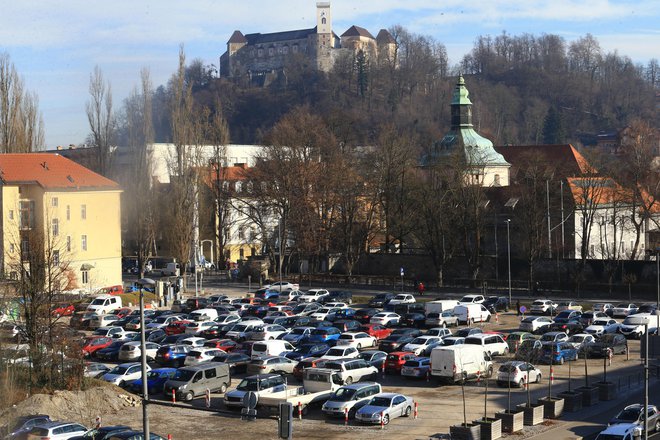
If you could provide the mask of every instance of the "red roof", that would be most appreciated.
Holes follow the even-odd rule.
[[[115,182],[92,171],[73,161],[58,154],[42,153],[24,153],[22,154],[0,154],[0,180],[5,184],[36,184],[47,189],[119,189],[119,185]]]

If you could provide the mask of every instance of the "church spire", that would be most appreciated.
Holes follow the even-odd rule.
[[[469,98],[469,93],[465,85],[464,77],[460,74],[454,89],[451,104],[451,130],[458,130],[462,127],[472,127],[472,103]]]

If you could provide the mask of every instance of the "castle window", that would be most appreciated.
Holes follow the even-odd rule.
[[[284,46],[282,49],[284,54],[288,54],[289,48],[288,46]]]
[[[263,50],[264,49],[260,48],[258,50],[258,57],[262,57],[263,55]]]
[[[293,45],[292,48],[293,53],[297,53],[298,51],[298,45]]]
[[[277,48],[277,51],[280,55],[281,53],[282,55],[283,49],[281,46]]]
[[[499,174],[495,174],[494,177],[494,186],[501,186],[500,180],[500,176]]]
[[[323,25],[325,25],[327,21],[325,17],[323,17],[321,21]]]
[[[274,54],[274,48],[272,47],[271,46],[268,50],[268,52],[269,56],[273,56]]]

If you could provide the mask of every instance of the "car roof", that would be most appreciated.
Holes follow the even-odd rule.
[[[128,362],[130,363],[126,363],[118,364],[118,366],[122,367],[127,368],[138,365],[138,366],[141,365],[140,362]]]
[[[76,425],[80,425],[79,423],[75,422],[52,421],[41,423],[40,423],[34,426],[37,427],[49,429],[61,426],[76,424]]]
[[[392,398],[402,394],[398,393],[385,392],[383,393],[379,393],[373,396],[374,397],[381,397]]]
[[[608,427],[600,433],[604,433],[618,435],[623,435],[636,428],[640,425],[633,423],[623,423],[619,424],[615,424]]]

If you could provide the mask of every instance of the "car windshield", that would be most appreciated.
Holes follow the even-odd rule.
[[[541,337],[541,341],[545,342],[548,341],[554,341],[557,335],[555,334],[545,334]]]
[[[346,388],[340,388],[327,400],[332,401],[343,402],[350,401],[356,393],[356,389]],[[328,363],[326,367],[330,364]]]
[[[297,335],[303,335],[305,333],[305,329],[303,328],[294,328],[291,333]]]
[[[256,380],[247,379],[243,379],[237,387],[236,389],[242,391],[257,391],[258,389],[258,381]]]
[[[528,317],[524,319],[520,322],[527,323],[533,323],[535,319],[538,319],[535,317]]]
[[[410,343],[410,344],[419,345],[424,345],[429,341],[425,338],[414,338]]]
[[[514,365],[508,364],[505,364],[501,365],[498,371],[508,373],[515,372],[516,368]]]
[[[320,329],[316,329],[312,331],[312,335],[325,335],[327,334],[327,330]]]
[[[330,356],[341,356],[344,354],[344,350],[342,349],[333,348],[329,350],[328,349],[327,355]]]
[[[390,398],[386,397],[373,397],[369,403],[370,406],[383,407],[389,407],[390,405]]]
[[[616,419],[630,421],[635,421],[638,419],[640,412],[640,408],[626,408],[620,412],[616,417]]]
[[[353,339],[353,335],[344,333],[339,336],[339,339],[344,340],[351,340]]]
[[[111,370],[109,374],[119,375],[123,375],[129,369],[126,367],[120,366],[116,366],[115,368]]]
[[[602,320],[598,319],[593,321],[593,325],[600,326],[604,326],[608,324],[608,321],[606,320]]]
[[[570,338],[571,342],[582,342],[586,339],[584,338],[586,337],[582,336],[575,335]]]
[[[628,308],[629,305],[624,303],[620,303],[622,304],[619,304],[615,307],[620,308]]]
[[[175,380],[187,382],[188,381],[194,376],[195,372],[190,370],[180,369],[178,370],[177,370],[173,378]]]

